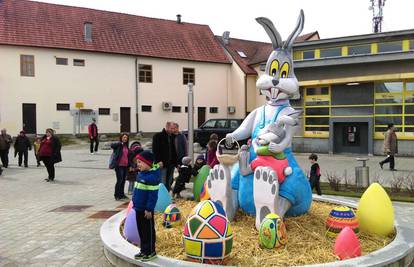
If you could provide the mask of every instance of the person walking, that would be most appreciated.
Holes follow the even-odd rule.
[[[113,150],[113,154],[111,157],[110,167],[114,169],[116,174],[116,180],[114,196],[115,200],[129,199],[124,192],[126,178],[128,171],[128,169],[131,165],[130,159],[131,157],[131,152],[129,148],[129,135],[123,132],[120,136],[119,141],[110,145]]]
[[[395,154],[398,154],[398,143],[397,136],[396,136],[394,124],[390,123],[389,125],[388,123],[388,129],[385,133],[383,148],[384,152],[387,156],[384,160],[379,163],[379,164],[382,170],[385,163],[387,163],[391,164],[389,166],[391,171],[397,171],[395,168],[395,160],[394,158]]]
[[[318,195],[322,195],[321,189],[320,186],[320,181],[321,173],[319,164],[317,163],[318,157],[316,154],[312,153],[308,158],[311,164],[310,174],[309,175],[309,180],[311,188],[312,191],[315,187]]]
[[[177,157],[177,163],[181,163],[183,158],[187,156],[188,154],[188,143],[187,139],[184,134],[180,132],[178,123],[173,123],[172,131],[175,136],[175,141],[174,143],[176,151]]]
[[[96,119],[94,118],[92,118],[92,122],[88,127],[88,132],[90,143],[90,153],[93,154],[97,152],[98,151],[99,139],[98,132],[98,128],[96,124]],[[94,145],[95,142],[95,147]]]
[[[172,122],[167,122],[164,128],[161,132],[156,133],[153,137],[152,146],[153,153],[155,157],[156,163],[161,167],[161,173],[162,181],[168,191],[170,191],[173,180],[173,176],[174,170],[177,165],[177,156],[174,143],[174,136],[171,129],[172,127]]]
[[[23,158],[24,156],[24,167],[27,168],[28,166],[28,150],[31,150],[32,147],[30,141],[23,130],[22,130],[16,138],[15,141],[14,145],[15,155],[17,152],[18,156],[18,166],[21,167]]]
[[[10,135],[8,135],[6,129],[2,129],[0,135],[0,156],[2,164],[4,168],[8,168],[8,165],[9,161],[8,157],[10,146],[12,142],[12,139]]]
[[[45,179],[45,181],[50,182],[54,181],[55,177],[55,171],[54,164],[62,161],[61,152],[61,143],[57,136],[54,135],[54,130],[50,128],[46,129],[46,134],[42,137],[40,146],[39,151],[39,157],[46,167],[48,174],[48,178]]]

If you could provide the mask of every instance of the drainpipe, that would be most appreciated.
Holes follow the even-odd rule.
[[[247,76],[245,73],[244,81],[244,85],[245,89],[244,87],[245,93],[245,98],[244,96],[245,102],[244,100],[245,104],[244,102],[245,105],[244,108],[245,113],[244,111],[244,117],[248,116],[247,115],[247,96],[248,98],[247,91]]]
[[[139,96],[138,92],[139,94],[138,88],[139,90],[139,79],[138,74],[139,76],[138,62],[138,58],[136,58],[135,61],[135,104],[136,114],[135,113],[136,120],[136,133],[140,132],[139,131],[139,114],[138,116],[139,105],[138,100]]]

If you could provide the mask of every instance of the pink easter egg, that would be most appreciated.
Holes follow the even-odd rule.
[[[356,257],[361,256],[361,248],[360,243],[356,235],[353,230],[349,227],[347,226],[340,232],[336,239],[334,247],[334,254],[340,258],[342,260]]]

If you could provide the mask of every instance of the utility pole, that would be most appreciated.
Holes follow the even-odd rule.
[[[386,0],[370,0],[371,4],[369,7],[369,10],[372,10],[373,14],[372,23],[373,21],[373,32],[376,33],[382,32],[383,11],[383,9]]]
[[[188,83],[188,155],[191,159],[193,164],[194,162],[194,144],[193,146],[194,140],[194,113],[193,115],[194,109],[194,100],[193,85],[192,83]]]

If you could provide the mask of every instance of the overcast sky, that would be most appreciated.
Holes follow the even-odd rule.
[[[181,14],[183,22],[188,22],[209,25],[215,35],[220,35],[225,31],[230,31],[230,37],[270,42],[263,29],[254,19],[262,15],[271,19],[285,40],[295,25],[300,9],[304,9],[305,17],[305,26],[302,34],[317,30],[322,38],[327,38],[372,33],[372,12],[367,8],[371,5],[369,0],[270,0],[240,1],[232,0],[136,0],[40,0],[45,2],[92,8],[96,9],[133,14],[150,17],[175,20],[177,14]],[[386,0],[384,10],[383,31],[390,31],[408,29],[414,29],[414,21],[413,17],[414,7],[414,0]]]

